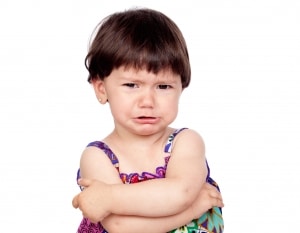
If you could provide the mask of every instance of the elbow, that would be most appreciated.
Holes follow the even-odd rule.
[[[111,215],[107,217],[101,222],[101,223],[107,232],[113,233],[117,233],[121,232],[120,230],[121,228],[119,220],[117,217]]]
[[[188,187],[183,187],[179,192],[177,196],[178,210],[179,211],[185,210],[186,209],[190,207],[195,199],[197,195],[197,189],[194,188],[196,187],[192,187],[186,186]]]
[[[122,217],[115,215],[110,215],[110,216],[106,218],[101,222],[106,231],[110,233],[132,233],[132,232],[129,227],[129,230],[127,224],[126,226],[126,221],[122,221],[123,219]]]

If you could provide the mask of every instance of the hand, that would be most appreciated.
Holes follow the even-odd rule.
[[[192,205],[192,208],[194,213],[194,217],[195,219],[202,215],[208,210],[215,206],[218,207],[224,207],[223,199],[222,198],[221,194],[217,189],[216,187],[206,182],[202,187],[199,193],[197,198],[195,200]]]
[[[82,212],[83,216],[89,219],[91,222],[96,223],[101,221],[110,214],[110,206],[112,202],[109,197],[110,197],[110,186],[102,182],[95,180],[81,179],[77,182],[80,186],[84,187],[84,190],[75,196],[72,201],[73,208],[79,208]]]

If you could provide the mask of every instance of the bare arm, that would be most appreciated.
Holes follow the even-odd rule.
[[[101,222],[105,228],[108,232],[119,233],[141,233],[139,232],[148,233],[154,233],[152,232],[160,233],[160,232],[164,233],[182,226],[188,224],[192,219],[196,219],[203,215],[206,211],[214,206],[223,207],[222,197],[218,190],[213,186],[206,182],[202,187],[196,199],[192,205],[184,211],[179,213],[175,215],[157,218],[151,218],[135,216],[128,216],[110,215]]]
[[[109,179],[110,186],[104,183],[98,182],[89,187],[77,196],[73,206],[80,208],[85,216],[89,216],[90,219],[95,219],[102,220],[111,213],[119,215],[131,215],[149,217],[158,217],[174,215],[181,212],[189,207],[198,194],[200,189],[204,182],[207,174],[204,151],[204,145],[200,136],[192,130],[185,130],[178,135],[172,155],[168,165],[167,173],[165,179],[157,179],[130,185],[124,185],[120,183],[116,169],[112,166],[107,165],[111,162],[103,161],[103,156],[93,156],[91,152],[89,156],[83,156],[82,171],[87,174],[82,177],[105,181]],[[99,169],[90,169],[94,166],[98,166],[98,162],[103,166]],[[134,196],[134,206],[129,200]],[[101,161],[97,161],[98,157],[102,157]],[[110,178],[113,173],[115,178]],[[89,164],[85,168],[85,164]]]

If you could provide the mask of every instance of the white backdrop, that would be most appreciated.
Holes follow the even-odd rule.
[[[101,138],[111,130],[112,124],[108,107],[99,106],[87,79],[84,63],[89,38],[96,24],[104,17],[113,12],[136,6],[146,6],[162,11],[173,19],[183,31],[188,45],[192,67],[192,82],[190,87],[184,91],[180,105],[180,113],[174,127],[188,127],[196,129],[204,138],[212,176],[220,185],[226,205],[224,209],[225,233],[270,232],[297,232],[300,206],[299,195],[300,118],[300,26],[300,4],[298,0],[210,1],[142,1],[80,1],[76,0],[54,1],[41,1],[1,0],[0,5],[0,132],[1,139],[0,158],[1,191],[0,198],[0,229],[8,229],[12,232],[75,232],[82,215],[71,207],[72,197],[79,191],[75,180],[81,152],[88,142]]]

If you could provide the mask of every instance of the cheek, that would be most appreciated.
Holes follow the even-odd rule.
[[[109,101],[111,112],[114,118],[121,118],[126,115],[128,115],[128,111],[129,113],[132,109],[132,107],[133,106],[129,105],[128,101],[121,100],[113,98]]]
[[[161,105],[161,110],[165,112],[165,114],[171,116],[175,116],[176,118],[178,111],[179,103],[179,99],[177,98],[173,98],[171,99],[167,99],[164,101],[163,102],[162,107]]]

